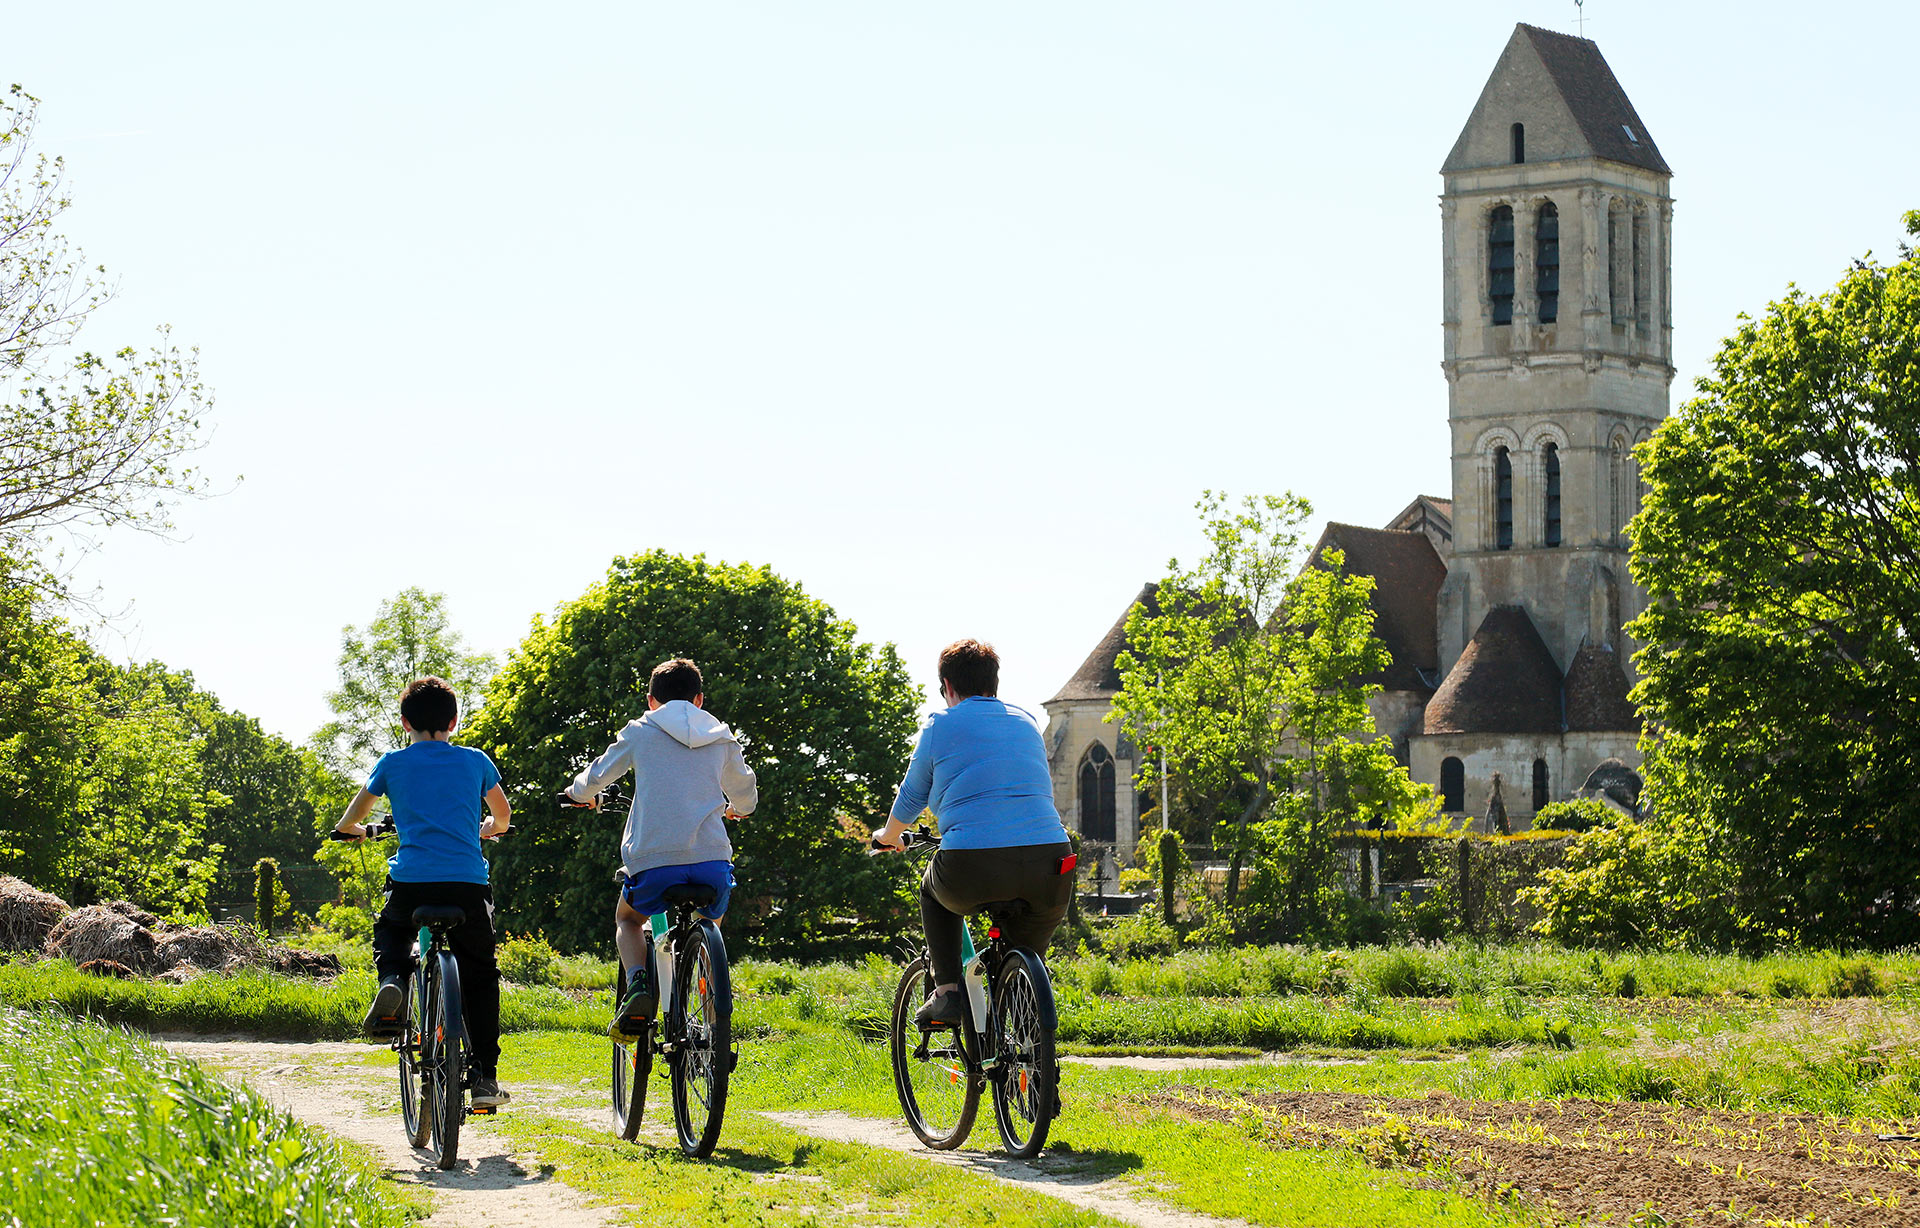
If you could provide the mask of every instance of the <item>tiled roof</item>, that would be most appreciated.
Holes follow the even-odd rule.
[[[1489,610],[1480,626],[1425,709],[1424,730],[1425,734],[1482,733],[1530,733],[1559,734],[1563,729],[1561,673],[1523,606],[1502,604]]]
[[[1447,570],[1425,533],[1380,529],[1330,522],[1309,557],[1307,566],[1324,566],[1323,551],[1334,547],[1344,552],[1343,573],[1370,575],[1375,581],[1372,603],[1376,618],[1375,631],[1394,658],[1384,672],[1358,680],[1364,683],[1377,683],[1387,690],[1432,692],[1439,664],[1436,625],[1436,600]]]
[[[1628,699],[1628,682],[1612,647],[1589,645],[1578,651],[1565,678],[1566,718],[1568,730],[1579,731],[1639,730],[1641,726],[1640,717]]]
[[[1157,584],[1147,583],[1128,605],[1100,643],[1058,693],[1048,703],[1073,700],[1110,700],[1122,689],[1117,669],[1117,658],[1126,646],[1125,623],[1135,605],[1145,605],[1149,614],[1158,615]]]
[[[1528,38],[1567,104],[1595,156],[1667,174],[1672,173],[1594,41],[1520,23],[1517,29]]]

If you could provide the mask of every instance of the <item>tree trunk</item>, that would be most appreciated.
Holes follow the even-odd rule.
[[[1270,773],[1263,764],[1258,773],[1257,787],[1254,795],[1240,813],[1236,820],[1234,849],[1231,856],[1225,901],[1230,910],[1236,902],[1246,840],[1245,833],[1248,823],[1262,809],[1267,798]]]

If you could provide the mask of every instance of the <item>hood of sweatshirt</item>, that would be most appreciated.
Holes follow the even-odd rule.
[[[734,740],[734,734],[727,725],[703,709],[686,700],[674,700],[648,712],[635,725],[646,724],[658,727],[689,748],[697,748],[721,741]]]

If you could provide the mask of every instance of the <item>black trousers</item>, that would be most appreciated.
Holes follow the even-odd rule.
[[[1012,903],[1002,930],[1007,942],[1044,954],[1053,934],[1066,915],[1076,875],[1059,873],[1060,860],[1072,852],[1071,844],[1065,843],[983,849],[941,849],[931,858],[923,877],[921,904],[935,984],[954,984],[961,980],[961,919],[995,904]]]
[[[499,987],[491,887],[484,884],[457,882],[410,883],[388,880],[385,902],[372,931],[378,976],[406,976],[412,969],[411,945],[418,931],[410,919],[415,908],[426,905],[448,905],[464,909],[466,922],[447,932],[460,974],[463,1013],[476,1071],[488,1077],[496,1076],[499,1056]]]

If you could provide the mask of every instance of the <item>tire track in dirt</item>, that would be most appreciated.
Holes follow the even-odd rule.
[[[1244,1220],[1220,1218],[1182,1211],[1143,1197],[1133,1182],[1125,1178],[1095,1178],[1056,1158],[1044,1157],[1031,1163],[980,1152],[926,1150],[903,1124],[833,1112],[761,1112],[761,1117],[813,1137],[913,1154],[928,1161],[945,1164],[1069,1203],[1142,1228],[1252,1228]]]
[[[516,1155],[504,1139],[485,1127],[483,1118],[469,1118],[460,1131],[460,1159],[454,1170],[440,1171],[426,1152],[410,1147],[403,1135],[397,1107],[385,1112],[367,1107],[384,1097],[398,1101],[394,1072],[371,1070],[362,1063],[369,1051],[366,1045],[340,1042],[306,1043],[155,1037],[172,1052],[230,1078],[237,1078],[308,1125],[371,1148],[396,1181],[429,1190],[433,1210],[421,1228],[596,1228],[611,1223],[611,1209],[595,1206],[586,1196],[543,1173],[535,1156]],[[511,1084],[516,1104],[538,1104],[543,1096],[564,1090]],[[553,1109],[559,1115],[571,1115],[571,1110]]]

